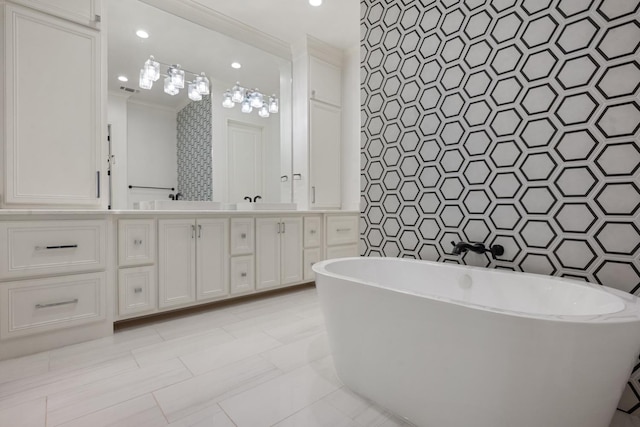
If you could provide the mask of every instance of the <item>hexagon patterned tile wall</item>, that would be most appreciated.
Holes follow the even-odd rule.
[[[640,61],[640,0],[441,0],[401,1],[363,0],[361,11],[361,92],[362,98],[361,167],[362,255],[407,257],[461,263],[555,275],[600,283],[640,295]],[[481,241],[505,246],[505,254],[497,260],[474,254],[453,256],[451,240]],[[622,410],[640,415],[640,363],[636,368],[619,406]]]

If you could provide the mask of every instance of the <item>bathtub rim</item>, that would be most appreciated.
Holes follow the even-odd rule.
[[[587,323],[599,323],[603,324],[616,323],[628,323],[640,321],[640,298],[624,291],[590,282],[583,282],[555,276],[550,276],[543,274],[519,272],[510,270],[496,269],[456,264],[447,264],[442,262],[391,257],[347,257],[345,258],[335,258],[318,262],[312,266],[313,271],[318,274],[402,294],[451,304],[477,310],[516,317],[562,322]],[[354,277],[335,273],[328,271],[326,266],[339,262],[365,260],[382,260],[382,262],[413,263],[427,264],[436,267],[442,268],[443,266],[460,270],[483,271],[490,270],[506,276],[511,275],[525,275],[568,284],[574,286],[580,286],[587,287],[596,292],[602,292],[619,299],[624,307],[616,312],[598,314],[570,315],[541,314],[517,311],[470,303],[428,293],[417,293],[405,290],[392,288]],[[316,277],[316,286],[318,286],[318,281]]]

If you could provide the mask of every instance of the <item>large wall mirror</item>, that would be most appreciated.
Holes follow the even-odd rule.
[[[246,197],[260,196],[264,202],[290,202],[292,197],[291,150],[291,61],[282,57],[262,50],[138,0],[110,0],[106,2],[108,17],[108,121],[110,125],[111,181],[111,208],[116,209],[130,209],[137,201],[165,199],[179,191],[187,200],[209,200],[231,203],[241,202]],[[243,113],[239,104],[230,109],[222,106],[224,92],[234,86],[237,81],[244,87],[277,97],[279,101],[279,112],[264,118],[255,109],[250,113]],[[186,80],[193,81],[195,74],[205,73],[210,82],[210,94],[197,101],[189,99],[187,86],[174,96],[164,92],[164,79],[168,67],[161,64],[180,65],[186,72]],[[139,88],[140,70],[151,54],[160,64],[160,77],[150,90]],[[148,38],[139,38],[135,32],[141,29],[148,33]],[[125,76],[129,81],[118,81],[117,76]],[[234,62],[240,63],[241,68],[231,68]]]

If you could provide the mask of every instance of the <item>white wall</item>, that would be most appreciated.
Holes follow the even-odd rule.
[[[346,50],[343,57],[342,90],[342,150],[341,154],[342,182],[342,210],[359,210],[360,190],[360,66],[360,48],[358,44]]]
[[[128,162],[128,185],[160,187],[177,187],[177,153],[176,148],[177,128],[176,111],[160,107],[137,103],[130,101],[127,108],[128,112],[127,152]],[[172,191],[166,190],[150,191],[130,190],[128,201],[129,208],[133,207],[133,202],[141,200],[166,199]]]

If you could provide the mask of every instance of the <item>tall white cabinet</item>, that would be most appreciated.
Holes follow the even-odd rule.
[[[31,8],[7,2],[2,7],[2,42],[4,51],[2,109],[4,154],[2,180],[2,207],[58,206],[71,207],[98,207],[103,194],[101,170],[103,123],[103,40],[96,21],[99,2],[87,0],[78,0],[59,2],[40,0],[21,1]]]

